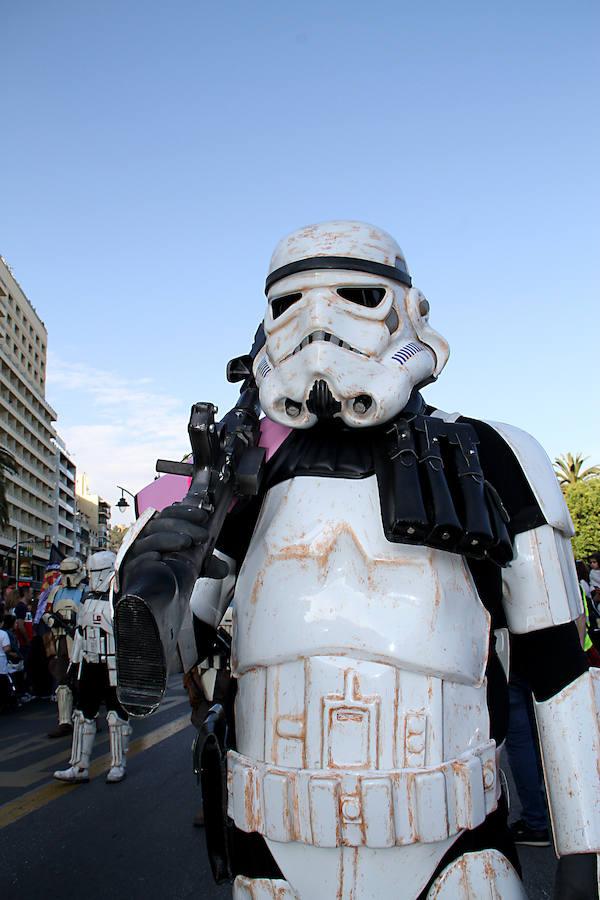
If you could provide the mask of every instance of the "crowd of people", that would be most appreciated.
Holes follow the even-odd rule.
[[[35,699],[56,700],[59,725],[48,733],[49,739],[73,735],[71,757],[68,768],[54,773],[54,777],[63,782],[87,782],[91,751],[97,729],[96,720],[102,701],[106,705],[112,764],[105,780],[110,783],[121,781],[125,775],[125,760],[131,728],[116,695],[116,666],[110,590],[116,556],[112,551],[101,551],[89,557],[87,569],[74,557],[64,559],[55,574],[34,599],[31,587],[8,585],[3,589],[0,636],[0,712],[12,712]]]
[[[589,566],[582,560],[576,560],[577,573],[584,603],[586,621],[585,626],[584,648],[588,657],[588,661],[591,666],[600,667],[600,552],[591,554],[589,561]]]
[[[3,588],[0,604],[0,644],[0,712],[9,712],[17,710],[26,703],[37,699],[50,700],[53,694],[53,680],[49,670],[43,635],[48,629],[44,624],[40,625],[37,615],[38,607],[46,606],[48,591],[39,591],[35,596],[30,586],[7,583]]]

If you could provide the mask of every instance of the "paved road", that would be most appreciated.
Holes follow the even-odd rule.
[[[106,785],[103,778],[108,766],[108,734],[105,724],[96,741],[89,784],[65,787],[51,778],[53,770],[66,766],[70,750],[70,739],[48,740],[45,733],[55,725],[56,706],[48,702],[33,702],[17,713],[0,716],[0,896],[5,900],[28,900],[46,895],[65,900],[188,900],[231,900],[230,887],[214,885],[208,866],[203,831],[190,825],[198,806],[199,792],[192,773],[190,747],[195,734],[190,721],[186,695],[176,677],[159,712],[147,719],[136,720],[128,764],[128,777],[120,785]],[[530,900],[546,900],[552,896],[551,887],[555,863],[552,850],[521,848],[525,884]]]

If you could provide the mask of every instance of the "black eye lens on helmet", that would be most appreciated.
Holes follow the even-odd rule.
[[[271,301],[271,304],[273,319],[276,319],[280,316],[290,307],[299,300],[302,296],[301,292],[296,292],[276,298]]]
[[[344,299],[368,308],[375,308],[381,303],[386,293],[386,288],[337,288],[337,294]]]

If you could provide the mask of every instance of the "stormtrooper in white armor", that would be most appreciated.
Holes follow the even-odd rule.
[[[58,712],[58,727],[47,734],[51,738],[59,738],[71,733],[72,729],[73,692],[71,688],[69,670],[78,609],[86,589],[81,583],[85,576],[85,569],[76,557],[67,557],[60,564],[60,583],[51,589],[47,604],[47,610],[42,617],[44,624],[51,630],[43,637],[48,659],[48,669],[55,681],[55,690]]]
[[[77,626],[71,663],[76,670],[78,679],[77,706],[73,714],[73,733],[72,750],[68,768],[54,772],[54,778],[71,783],[88,782],[90,759],[97,730],[96,720],[102,700],[106,703],[111,755],[111,764],[106,777],[106,783],[118,783],[124,779],[126,772],[126,757],[131,729],[126,711],[122,709],[116,696],[116,668],[110,591],[116,554],[111,551],[101,551],[90,556],[88,563],[89,593],[80,606],[77,619]]]
[[[429,326],[429,303],[412,284],[401,249],[386,232],[361,222],[335,221],[303,228],[283,239],[274,252],[267,280],[263,345],[254,348],[252,367],[264,416],[260,442],[267,447],[267,466],[258,497],[239,500],[229,511],[218,547],[236,562],[231,669],[237,683],[234,741],[228,743],[228,829],[235,827],[236,841],[220,841],[205,798],[207,838],[215,872],[234,879],[234,900],[378,900],[457,900],[524,897],[498,774],[498,756],[507,725],[506,677],[495,650],[495,630],[507,626],[529,660],[555,844],[559,860],[557,897],[597,897],[596,853],[600,850],[598,670],[589,670],[574,624],[583,611],[570,544],[572,525],[552,468],[542,448],[527,434],[511,426],[474,420],[428,407],[418,391],[438,376],[448,359],[448,343]],[[181,528],[181,549],[201,540],[178,504],[155,517],[139,538],[143,553],[175,549],[173,532]],[[207,626],[216,625],[229,598],[217,579],[204,577],[195,584],[194,615]]]

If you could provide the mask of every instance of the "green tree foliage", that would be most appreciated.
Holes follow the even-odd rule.
[[[112,551],[118,552],[125,535],[128,529],[128,526],[118,525],[110,526],[110,531],[109,546]]]
[[[4,529],[9,523],[9,511],[8,502],[6,496],[6,484],[7,486],[6,471],[17,472],[17,463],[15,458],[9,451],[4,448],[0,447],[0,529]]]
[[[596,477],[578,481],[565,487],[564,494],[574,525],[576,534],[572,541],[573,549],[576,558],[585,560],[591,553],[600,550],[600,478]]]
[[[584,470],[582,465],[588,457],[585,457],[579,453],[574,456],[570,453],[566,453],[554,459],[554,468],[560,484],[563,489],[567,486],[588,480],[590,478],[600,475],[600,467],[594,466]]]

